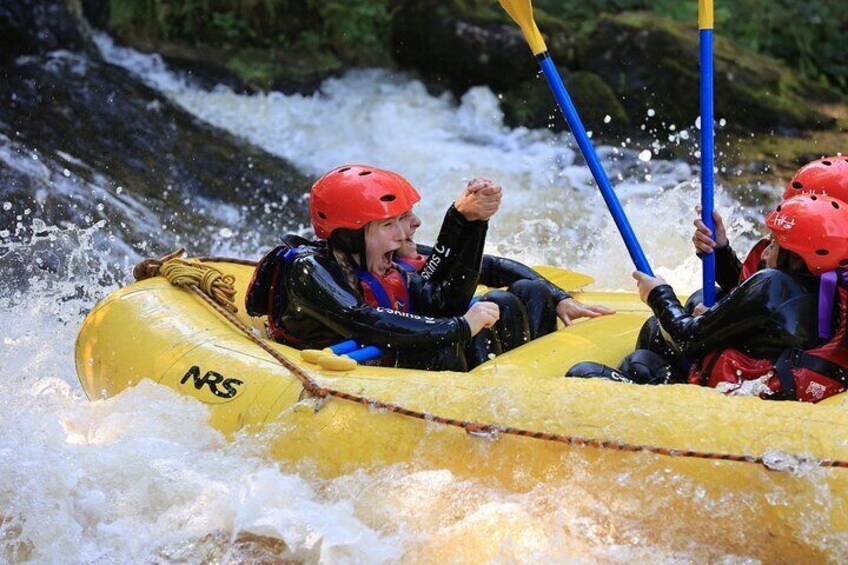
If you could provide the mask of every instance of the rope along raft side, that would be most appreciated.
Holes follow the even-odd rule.
[[[613,440],[564,435],[487,423],[471,422],[408,409],[401,406],[320,386],[309,373],[255,335],[251,329],[234,315],[238,310],[234,303],[235,293],[234,284],[235,278],[197,260],[188,260],[179,258],[186,250],[181,249],[160,259],[146,259],[137,265],[133,274],[138,281],[155,276],[164,276],[171,284],[190,290],[239,330],[251,341],[267,353],[299,379],[303,387],[309,394],[322,399],[334,397],[392,413],[463,429],[469,434],[493,437],[503,434],[561,443],[572,446],[583,446],[629,452],[642,452],[665,456],[727,461],[758,464],[773,469],[764,456],[742,455],[667,448],[649,445],[630,444]],[[848,461],[835,459],[815,459],[791,456],[795,462],[833,468],[848,468]],[[256,265],[251,261],[216,257],[203,259],[245,265]]]

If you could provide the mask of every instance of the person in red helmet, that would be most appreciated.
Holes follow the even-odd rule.
[[[452,276],[435,282],[398,268],[392,259],[406,238],[400,220],[420,198],[415,188],[398,174],[368,166],[347,165],[328,172],[313,185],[310,197],[310,213],[318,242],[287,237],[284,244],[266,255],[257,267],[247,295],[247,311],[254,316],[266,315],[273,338],[300,348],[321,348],[349,339],[382,348],[388,355],[382,361],[404,367],[437,370],[466,370],[485,360],[488,343],[497,341],[497,336],[483,333],[502,317],[498,303],[484,298],[469,307],[477,283],[488,217],[497,210],[498,192],[495,205],[477,206],[484,211],[483,216],[467,218],[456,205],[448,210],[439,240],[442,245],[456,250],[445,262]],[[501,323],[515,325],[514,336],[528,323],[515,311]],[[496,345],[504,351],[520,342]]]
[[[569,369],[569,376],[596,377],[646,384],[687,381],[736,394],[753,394],[768,398],[816,402],[844,391],[848,382],[848,294],[846,290],[848,261],[848,204],[830,196],[806,194],[787,199],[766,217],[766,225],[771,232],[770,243],[762,255],[766,268],[752,274],[702,315],[694,316],[679,302],[672,288],[660,278],[634,272],[641,297],[653,310],[669,345],[680,355],[690,360],[688,372],[682,375],[674,364],[653,351],[636,350],[616,370],[593,363],[583,363]]]
[[[745,260],[741,262],[730,245],[722,216],[715,210],[715,240],[699,217],[694,221],[695,229],[692,239],[697,254],[715,253],[717,297],[721,298],[753,274],[765,267],[764,254],[770,243],[770,238],[763,238],[750,250]],[[786,186],[783,196],[784,199],[803,194],[829,195],[848,203],[848,157],[834,156],[813,161],[800,168]],[[637,341],[636,348],[654,351],[673,365],[677,374],[686,374],[689,364],[687,360],[676,353],[667,343],[655,317],[651,317],[644,325]],[[689,297],[685,305],[689,313],[702,314],[707,308],[701,303],[703,294],[701,289]]]
[[[729,243],[723,219],[716,210],[714,214],[715,228],[715,238],[699,217],[694,223],[696,229],[692,238],[696,251],[700,255],[707,253],[715,253],[716,273],[716,282],[724,293],[729,291],[762,267],[762,254],[769,243],[767,239],[763,239],[752,248],[744,261],[740,261]],[[803,194],[827,195],[848,203],[848,156],[832,156],[813,161],[801,167],[786,186],[783,196],[783,200]]]

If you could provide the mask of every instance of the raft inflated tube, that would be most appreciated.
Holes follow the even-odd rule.
[[[752,557],[767,562],[836,562],[846,553],[838,535],[848,530],[848,468],[836,468],[848,459],[848,413],[844,394],[813,404],[723,395],[712,389],[692,385],[638,386],[597,379],[563,378],[564,370],[585,359],[613,366],[631,351],[650,310],[635,293],[575,292],[580,302],[605,304],[618,311],[615,315],[589,319],[531,341],[463,373],[364,365],[339,373],[302,360],[298,350],[268,337],[261,343],[315,378],[307,391],[305,382],[198,296],[174,286],[162,277],[152,277],[113,292],[88,313],[77,337],[74,362],[83,389],[91,400],[113,397],[134,386],[139,399],[163,393],[162,387],[208,408],[208,424],[235,443],[249,432],[286,468],[308,467],[322,481],[368,472],[406,468],[452,474],[459,481],[487,481],[519,496],[538,485],[556,489],[579,476],[581,486],[623,504],[612,525],[631,524],[638,512],[650,521],[639,524],[647,532],[665,532],[673,544],[699,543],[730,554],[751,548]],[[237,320],[264,336],[266,320],[247,315],[244,298],[255,268],[240,262],[204,260],[235,279]],[[731,507],[733,524],[767,524],[769,528],[726,528],[729,501],[744,502]],[[809,469],[800,457],[821,462],[829,468]],[[698,496],[680,496],[681,485],[698,492]],[[133,339],[126,339],[126,327],[134,328]],[[810,535],[811,519],[816,527],[820,535]],[[675,525],[670,533],[663,530],[669,521]]]

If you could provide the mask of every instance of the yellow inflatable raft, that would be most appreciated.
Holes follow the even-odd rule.
[[[716,547],[718,551],[776,561],[820,561],[848,556],[848,416],[842,395],[816,405],[725,396],[712,390],[686,385],[651,387],[563,377],[565,370],[580,359],[616,365],[631,349],[648,311],[633,293],[577,292],[579,300],[613,306],[618,314],[574,324],[494,359],[468,373],[432,372],[363,366],[337,372],[303,359],[297,350],[266,340],[263,320],[249,318],[243,311],[244,291],[254,268],[249,264],[218,260],[205,262],[233,278],[239,310],[229,315],[196,292],[174,286],[160,275],[115,291],[88,314],[78,334],[75,363],[82,386],[92,400],[112,396],[147,378],[210,406],[212,425],[231,437],[236,431],[264,429],[270,454],[284,462],[307,462],[323,476],[337,476],[357,469],[401,463],[417,469],[447,468],[457,475],[495,481],[503,488],[523,491],[578,479],[615,512],[610,529],[623,531],[637,523],[644,542],[659,541],[684,549],[693,543]],[[549,268],[544,273],[569,290],[592,281],[589,277]]]

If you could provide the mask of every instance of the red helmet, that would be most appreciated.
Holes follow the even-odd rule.
[[[848,203],[848,157],[842,156],[824,158],[810,162],[799,169],[787,186],[783,196],[785,199],[802,194],[823,194],[837,198]]]
[[[413,186],[401,176],[393,172],[363,165],[346,165],[336,168],[327,173],[312,186],[310,198],[310,215],[316,235],[323,240],[329,238],[333,231],[339,228],[358,229],[373,221],[384,219],[399,215],[411,210],[414,204],[420,200],[420,196]]]
[[[766,225],[775,236],[780,246],[799,255],[812,273],[817,275],[842,267],[848,267],[848,204],[835,198],[823,195],[808,194],[793,197],[785,201],[767,216]]]

